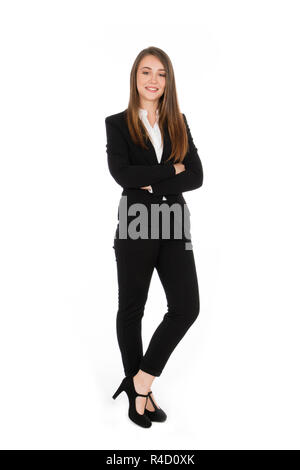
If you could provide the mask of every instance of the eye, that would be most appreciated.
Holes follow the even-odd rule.
[[[149,74],[149,72],[148,71],[144,71],[141,73],[145,74]],[[158,74],[162,77],[166,77],[166,74]]]

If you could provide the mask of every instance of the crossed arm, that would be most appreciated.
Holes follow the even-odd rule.
[[[140,188],[140,187],[154,184],[171,177],[175,174],[175,169],[172,163],[161,165],[157,164],[153,165],[131,165],[129,159],[129,151],[128,144],[121,131],[116,124],[106,118],[105,120],[107,137],[107,142],[106,146],[107,150],[107,156],[109,171],[118,184],[125,188]]]
[[[138,188],[151,185],[154,194],[160,195],[177,194],[185,191],[189,191],[201,187],[203,180],[203,172],[202,165],[189,128],[185,115],[183,114],[188,134],[189,150],[183,161],[185,168],[183,172],[176,174],[175,168],[172,162],[168,162],[164,164],[146,165],[131,165],[129,161],[129,151],[127,142],[119,128],[107,118],[105,119],[107,138],[107,155],[109,171],[118,184],[125,188]]]

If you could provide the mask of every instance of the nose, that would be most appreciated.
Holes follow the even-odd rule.
[[[157,84],[157,80],[154,74],[152,74],[150,78],[149,83],[153,84],[153,85]]]

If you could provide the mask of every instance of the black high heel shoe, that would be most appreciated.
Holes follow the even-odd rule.
[[[157,407],[154,401],[151,396],[152,391],[151,390],[148,394],[148,396],[150,399],[155,410],[153,411],[151,411],[145,408],[145,412],[146,416],[148,416],[151,421],[162,422],[163,422],[167,419],[167,415],[166,414],[162,409]]]
[[[136,392],[133,380],[133,376],[126,376],[122,381],[120,385],[117,390],[111,398],[116,399],[117,397],[122,391],[126,392],[129,400],[129,404],[128,415],[133,422],[138,425],[146,428],[151,427],[152,423],[148,416],[144,415],[137,412],[135,404],[136,400],[135,400],[137,396],[147,397],[148,399],[149,394],[145,395]],[[145,404],[146,406],[147,399]]]

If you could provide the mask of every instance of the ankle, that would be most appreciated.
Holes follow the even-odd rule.
[[[140,393],[147,393],[150,391],[151,387],[151,383],[147,377],[145,377],[144,373],[141,373],[139,372],[133,377],[134,383],[139,389]]]

